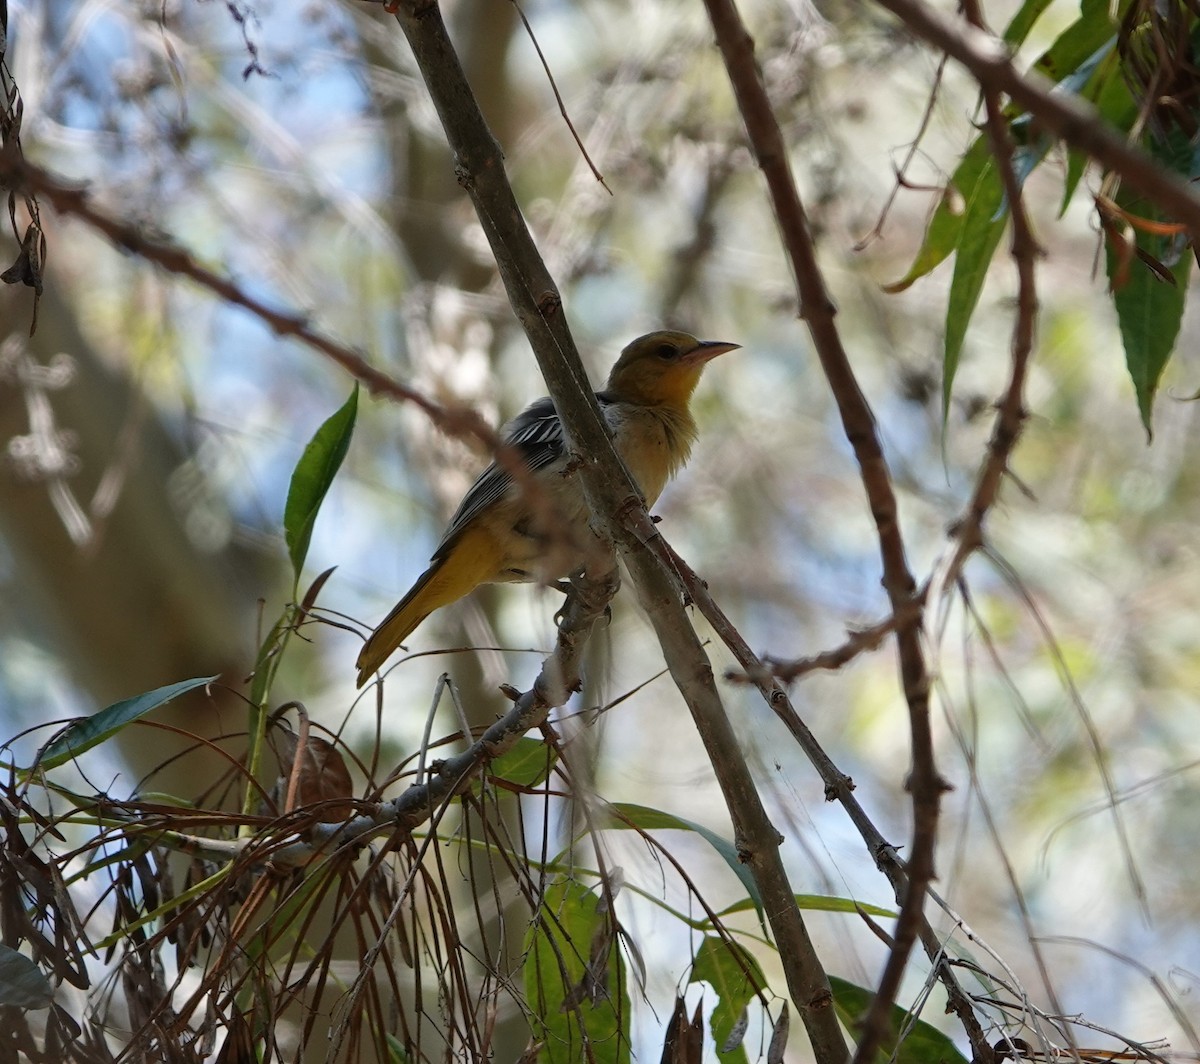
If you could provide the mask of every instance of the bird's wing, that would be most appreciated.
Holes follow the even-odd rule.
[[[527,468],[534,473],[551,465],[564,455],[564,436],[562,426],[551,399],[544,397],[532,403],[503,429],[504,442],[517,451]],[[444,554],[477,516],[506,495],[513,483],[510,473],[496,462],[492,462],[468,490],[452,519],[434,554],[435,559]]]

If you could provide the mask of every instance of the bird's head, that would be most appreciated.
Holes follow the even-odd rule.
[[[605,390],[623,400],[650,405],[667,404],[686,404],[694,391],[706,363],[716,356],[739,348],[739,344],[717,341],[702,341],[687,333],[675,331],[657,331],[639,337],[625,347],[609,375]]]

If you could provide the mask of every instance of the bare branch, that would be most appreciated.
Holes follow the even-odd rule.
[[[496,434],[471,408],[446,408],[371,365],[360,352],[335,340],[314,328],[305,315],[276,309],[245,290],[232,279],[202,265],[183,248],[150,237],[137,226],[114,217],[94,205],[85,189],[69,187],[62,179],[24,159],[10,147],[0,148],[0,183],[38,195],[62,214],[78,217],[119,247],[169,272],[186,277],[231,305],[242,307],[268,326],[276,336],[295,339],[326,356],[374,393],[417,405],[443,430],[458,436],[474,436],[490,449],[495,447]]]
[[[847,639],[837,646],[805,657],[787,660],[766,656],[761,659],[762,676],[752,675],[745,671],[727,670],[724,678],[731,682],[744,684],[754,682],[767,676],[773,676],[782,683],[789,684],[812,672],[823,670],[835,672],[862,654],[877,650],[900,625],[901,619],[894,615],[889,615],[867,626],[849,628]],[[916,620],[925,603],[928,585],[923,585],[908,607],[909,617],[902,618],[905,623]]]
[[[655,548],[662,550],[680,579],[690,600],[709,622],[741,667],[743,680],[757,686],[765,701],[791,734],[822,778],[826,800],[840,802],[859,833],[872,860],[888,880],[899,904],[908,893],[909,874],[895,847],[884,837],[855,797],[853,780],[837,767],[796,710],[784,686],[764,661],[757,657],[711,595],[706,585],[684,560],[663,541]],[[976,1061],[983,1064],[991,1060],[991,1049],[968,996],[959,983],[945,954],[942,943],[926,918],[922,914],[918,931],[923,948],[946,991],[948,1003],[960,1020],[971,1043]],[[888,618],[875,627],[894,631],[895,619]]]
[[[735,835],[763,895],[792,998],[803,1017],[819,1064],[839,1064],[846,1059],[845,1043],[833,1009],[828,982],[813,949],[779,855],[779,836],[767,817],[715,685],[710,664],[680,602],[673,576],[644,546],[658,536],[637,489],[615,453],[596,400],[561,312],[561,299],[526,226],[504,171],[502,153],[483,119],[444,26],[438,6],[428,0],[409,0],[396,5],[396,16],[410,44],[455,156],[459,180],[472,199],[513,307],[528,336],[566,431],[568,445],[580,461],[580,475],[593,519],[602,532],[621,545],[641,599],[649,613],[672,676],[683,695],[708,753],[734,823]]]
[[[1002,93],[1034,116],[1039,125],[1092,157],[1184,223],[1193,234],[1200,234],[1200,198],[1189,183],[1168,171],[1110,127],[1093,106],[1072,93],[1057,91],[1054,85],[1034,72],[1022,74],[1015,68],[1004,45],[992,35],[941,12],[920,0],[877,0],[881,5],[897,16],[911,33],[940,49],[964,65],[987,91]]]
[[[929,681],[920,637],[922,609],[909,613],[917,599],[916,584],[908,566],[898,519],[895,495],[869,403],[862,392],[834,322],[835,309],[820,272],[805,210],[791,173],[788,154],[754,58],[753,42],[732,0],[705,0],[754,154],[765,177],[785,249],[793,266],[802,317],[808,325],[816,352],[835,399],[847,439],[853,448],[878,536],[885,588],[895,617],[912,618],[898,625],[896,638],[904,695],[909,708],[912,766],[907,785],[912,796],[914,822],[907,883],[895,932],[895,941],[855,1052],[855,1064],[871,1060],[887,1030],[888,1010],[898,990],[904,967],[921,924],[925,891],[934,873],[934,854],[940,798],[945,785],[936,771],[929,717]]]
[[[528,20],[518,0],[511,0],[541,63],[550,85],[560,112],[582,156],[596,180],[609,194],[613,195],[603,176],[589,155],[585,146],[571,119],[548,62]]]

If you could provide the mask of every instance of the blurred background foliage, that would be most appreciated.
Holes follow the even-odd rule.
[[[1064,1006],[1136,1038],[1189,1042],[1146,974],[1161,978],[1185,1017],[1200,1014],[1196,829],[1200,658],[1197,451],[1198,324],[1190,311],[1154,408],[1154,443],[1147,445],[1106,290],[1098,225],[1086,195],[1057,217],[1065,159],[1054,152],[1026,186],[1045,256],[1038,264],[1042,305],[1025,432],[983,553],[965,569],[970,611],[957,603],[928,635],[937,676],[936,728],[947,795],[937,889],[1042,1001],[1019,894]],[[524,9],[603,187],[577,148],[514,6],[501,0],[447,3],[453,34],[596,381],[628,338],[663,324],[745,347],[710,368],[696,401],[702,436],[689,467],[658,504],[664,534],[701,574],[755,649],[786,658],[815,654],[886,614],[875,537],[856,471],[794,305],[791,281],[702,7],[692,3],[528,0]],[[300,311],[410,386],[498,422],[544,391],[401,35],[376,6],[349,2],[17,0],[9,4],[10,65],[25,102],[21,144],[29,159],[85,184],[99,206],[174,241],[260,298]],[[31,339],[29,294],[1,292],[0,432],[9,454],[0,482],[0,695],[7,734],[191,676],[222,672],[235,688],[251,666],[259,629],[289,593],[281,521],[288,475],[311,433],[351,390],[344,373],[193,287],[116,250],[82,224],[47,212],[48,286]],[[948,266],[895,296],[881,290],[908,270],[939,188],[977,132],[974,87],[949,67],[905,187],[880,219],[928,101],[937,63],[870,5],[751,0],[742,5],[815,227],[847,347],[874,408],[899,490],[906,538],[919,578],[931,572],[981,459],[993,403],[1007,376],[1015,274],[1001,244],[964,345],[947,419],[941,419],[941,360]],[[438,673],[451,672],[473,719],[486,722],[503,706],[497,683],[527,684],[552,638],[556,596],[531,588],[488,590],[425,623],[412,649],[481,648],[406,658],[390,674],[381,708],[352,689],[359,631],[375,623],[420,570],[483,457],[438,433],[418,410],[362,398],[355,443],[314,532],[309,569],[338,568],[320,602],[350,621],[308,630],[312,642],[294,645],[276,692],[368,748],[381,711],[388,759],[417,746]],[[587,731],[599,794],[665,809],[725,831],[727,816],[645,623],[626,592],[593,656],[582,705],[600,705],[638,688]],[[888,644],[833,673],[810,674],[796,686],[797,705],[893,842],[908,839],[908,723]],[[749,687],[725,690],[781,830],[796,889],[893,902],[857,839]],[[883,955],[880,943],[844,916],[814,914],[814,934],[831,972],[869,986]],[[668,994],[689,949],[687,931],[632,903],[627,922]],[[236,697],[182,701],[189,726],[229,732],[242,725]],[[611,859],[646,888],[673,890],[642,845],[613,838]],[[1077,13],[1055,0],[1019,54],[1031,61]],[[741,887],[718,862],[707,878],[715,905],[737,900]],[[127,790],[163,756],[131,739]],[[181,762],[156,787],[190,794],[205,785]],[[997,2],[985,14],[1000,28],[1015,8]]]

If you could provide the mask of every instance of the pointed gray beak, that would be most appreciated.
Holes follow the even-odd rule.
[[[741,345],[734,343],[719,341],[700,341],[696,347],[684,356],[687,361],[704,363],[722,354],[735,350],[740,349]]]

